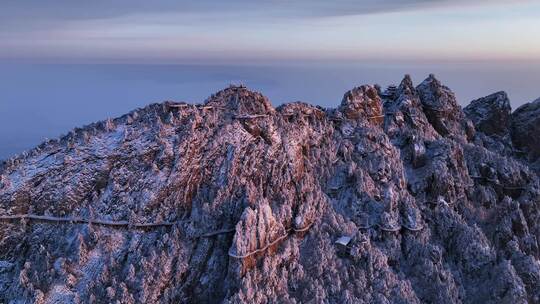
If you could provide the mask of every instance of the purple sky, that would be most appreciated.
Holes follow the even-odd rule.
[[[61,62],[198,63],[298,61],[340,60],[448,61],[479,60],[536,61],[540,59],[540,19],[540,1],[438,0],[351,0],[249,1],[245,0],[213,1],[206,0],[192,1],[101,0],[87,1],[55,0],[3,0],[0,12],[0,60],[11,60]]]
[[[357,85],[377,83],[384,85],[399,82],[405,73],[412,74],[417,83],[433,72],[457,94],[460,103],[465,106],[470,100],[501,90],[508,91],[513,108],[540,97],[540,1],[522,0],[276,0],[265,1],[101,0],[84,1],[62,0],[1,0],[0,9],[0,160],[40,143],[46,137],[57,137],[75,127],[122,114],[152,102],[175,100],[201,102],[209,95],[233,82],[242,82],[270,97],[275,105],[290,101],[299,100],[330,107],[336,106],[345,91]]]

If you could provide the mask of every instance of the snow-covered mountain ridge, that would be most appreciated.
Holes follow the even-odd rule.
[[[382,91],[378,86],[360,86],[346,93],[338,108],[326,109],[297,101],[274,108],[267,98],[242,86],[233,86],[216,93],[201,105],[169,102],[150,105],[118,118],[92,124],[5,161],[0,167],[0,302],[71,303],[311,303],[540,303],[540,272],[538,240],[540,236],[540,99],[512,112],[508,98],[503,91],[474,101],[462,110],[452,92],[431,75],[416,87],[407,75],[398,87]]]

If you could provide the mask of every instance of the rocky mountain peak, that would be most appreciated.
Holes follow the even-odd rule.
[[[274,112],[274,108],[268,98],[257,92],[251,91],[242,85],[236,86],[231,84],[231,86],[212,95],[205,103],[205,105],[228,109],[240,114],[266,114]]]
[[[355,120],[360,119],[368,121],[370,120],[380,122],[382,122],[382,101],[375,86],[365,85],[363,86],[357,87],[345,93],[340,106],[340,109],[348,119],[353,119]]]
[[[441,82],[436,78],[434,74],[430,74],[421,84],[417,86],[417,90],[424,106],[430,109],[445,111],[450,112],[458,112],[459,105],[453,92],[447,87],[441,84]]]
[[[506,137],[486,135],[479,124],[485,120],[475,119],[479,131],[464,115],[452,92],[432,75],[415,89],[409,76],[404,78],[397,93],[380,96],[375,86],[360,86],[346,93],[337,109],[326,109],[301,102],[280,105],[275,111],[267,98],[242,86],[229,87],[211,96],[204,104],[169,102],[154,104],[119,117],[75,129],[60,139],[45,142],[37,148],[8,160],[0,174],[0,303],[450,303],[540,303],[540,181],[534,156],[538,151],[540,100],[517,110],[510,116],[513,142]],[[504,99],[502,95],[477,102],[468,109],[486,109]]]
[[[464,140],[471,139],[473,132],[472,124],[466,120],[465,116],[454,94],[449,88],[445,86],[431,73],[428,78],[418,85],[417,89],[426,117],[440,135],[445,136],[450,136]]]
[[[397,89],[397,96],[404,95],[410,96],[414,96],[418,94],[417,93],[412,80],[411,76],[407,74],[403,79]]]
[[[532,102],[524,105],[515,110],[511,115],[512,125],[511,127],[512,131],[512,138],[514,143],[526,153],[532,162],[536,162],[540,172],[540,136],[538,136],[540,129],[540,98]]]
[[[497,134],[501,135],[508,132],[510,127],[511,109],[509,98],[505,92],[498,92],[488,96],[474,100],[467,106],[464,110],[468,118],[472,120],[478,130],[488,135]]]

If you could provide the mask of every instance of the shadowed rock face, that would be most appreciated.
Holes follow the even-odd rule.
[[[529,155],[531,161],[536,161],[540,156],[540,98],[532,103],[526,104],[517,109],[512,115],[512,136],[515,144],[526,151]]]
[[[502,143],[485,124],[502,108],[490,106],[501,96],[473,103],[465,116],[452,93],[432,75],[416,88],[408,75],[393,94],[381,97],[374,86],[361,86],[346,93],[338,109],[325,109],[298,102],[273,108],[266,97],[242,87],[231,87],[217,93],[200,105],[173,103],[153,104],[120,117],[80,128],[5,162],[0,170],[0,302],[71,303],[81,302],[130,303],[540,303],[540,274],[538,240],[540,236],[540,184],[531,159],[515,153],[512,141]],[[526,127],[529,136],[537,136],[538,107],[533,104],[519,109],[510,117],[514,142],[534,156],[535,143],[522,140],[518,132]],[[487,146],[485,138],[509,148],[500,153],[495,144]]]
[[[442,85],[439,80],[436,79],[434,75],[431,75],[416,88],[419,96],[425,113],[429,121],[435,129],[440,135],[457,139],[464,138],[466,135],[466,121],[463,113],[457,101],[453,92],[447,87]]]
[[[464,110],[468,118],[472,120],[478,131],[482,132],[485,134],[490,135],[495,134],[502,135],[510,131],[510,119],[511,109],[510,102],[506,93],[504,92],[498,92],[488,96],[472,101]]]
[[[466,115],[474,124],[477,132],[475,138],[475,143],[480,146],[483,146],[492,151],[501,155],[513,157],[516,151],[513,145],[511,137],[511,109],[510,102],[506,93],[502,92],[498,92],[491,95],[472,101],[464,110]]]

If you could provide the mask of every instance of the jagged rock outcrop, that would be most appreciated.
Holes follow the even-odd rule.
[[[347,119],[356,120],[360,119],[368,121],[382,122],[383,120],[381,99],[378,94],[377,89],[373,86],[362,86],[353,89],[344,95],[339,111],[344,114]]]
[[[524,154],[528,161],[534,164],[534,168],[540,173],[540,98],[535,101],[522,106],[515,111],[512,115],[512,138],[514,143],[518,148],[523,150]]]
[[[464,110],[468,118],[472,120],[477,130],[487,135],[491,135],[495,134],[502,135],[507,134],[510,130],[510,124],[511,108],[509,98],[505,92],[498,92],[491,95],[481,98],[472,101]]]
[[[476,138],[476,143],[500,154],[511,156],[514,154],[515,150],[512,143],[511,134],[511,108],[509,98],[505,92],[498,92],[488,96],[474,100],[464,109],[465,114],[474,124],[478,132]]]
[[[447,87],[443,85],[432,74],[416,88],[421,101],[423,109],[429,121],[440,135],[462,140],[471,138],[474,131],[470,121],[466,120],[464,114],[459,105],[453,92]]]
[[[473,101],[464,110],[467,116],[474,124],[478,132],[476,134],[475,143],[499,154],[514,158],[520,159],[526,163],[540,175],[540,170],[540,99],[522,106],[512,113],[509,99],[505,92],[498,92],[493,94]]]
[[[416,88],[408,75],[391,94],[381,95],[376,86],[360,86],[346,93],[338,109],[325,109],[300,102],[285,104],[274,109],[267,98],[244,87],[231,87],[214,94],[202,105],[169,102],[151,105],[117,118],[73,130],[70,134],[7,160],[0,169],[0,302],[69,303],[103,302],[115,303],[540,303],[540,275],[538,239],[540,235],[540,181],[534,170],[535,143],[522,140],[519,129],[534,133],[539,116],[537,102],[519,109],[509,117],[502,93],[474,102],[463,112],[451,91],[432,75]],[[510,134],[513,140],[503,152],[485,142],[502,140],[500,134]],[[515,152],[514,145],[528,153],[526,158]]]

